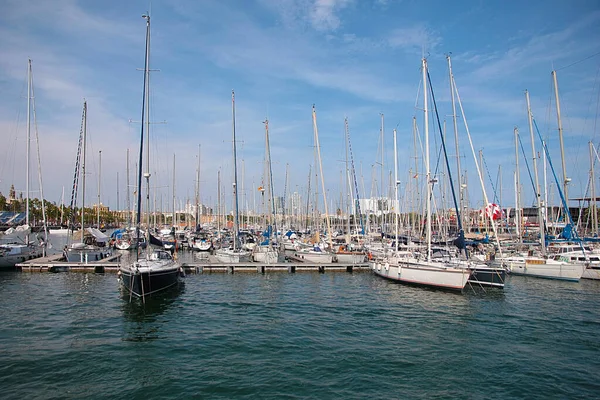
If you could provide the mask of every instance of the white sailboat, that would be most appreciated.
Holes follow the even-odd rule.
[[[495,264],[504,264],[515,275],[519,275],[532,276],[542,278],[575,281],[579,281],[586,270],[586,264],[582,263],[573,263],[564,257],[553,258],[547,256],[545,232],[545,220],[544,207],[542,207],[541,192],[537,171],[537,154],[535,150],[535,140],[533,130],[533,119],[528,91],[525,91],[529,127],[532,145],[532,154],[534,171],[535,189],[537,200],[538,216],[540,235],[540,255],[533,255],[533,251],[525,255],[515,254],[495,259]],[[545,153],[548,149],[543,145]]]
[[[265,241],[253,247],[252,256],[253,261],[265,264],[272,264],[278,262],[279,253],[278,249],[273,246],[272,228],[271,224],[267,226],[266,216],[265,219],[265,223],[266,229],[263,235]],[[265,178],[268,196],[268,214],[274,219],[274,215],[273,186],[272,188],[273,183],[271,171],[271,162],[268,123],[269,123],[268,118],[265,122],[265,140],[266,146],[265,153],[266,157],[265,168]],[[263,209],[264,207],[264,187],[259,188],[263,197]],[[266,210],[263,214],[267,215]]]
[[[145,257],[140,259],[139,249],[135,258],[131,263],[122,265],[119,269],[119,279],[122,286],[129,295],[130,300],[134,297],[142,298],[144,302],[147,296],[161,292],[177,285],[180,277],[184,275],[182,267],[169,252],[162,249],[162,243],[149,234],[150,218],[149,195],[147,201],[147,225],[146,229],[147,245]],[[150,20],[150,15],[142,15],[146,20],[146,55],[145,59],[141,133],[139,161],[138,165],[137,196],[136,237],[140,237],[141,212],[142,214],[141,203],[142,175],[146,178],[147,191],[150,191],[150,172],[143,173],[143,159],[144,121],[146,125],[147,147],[147,171],[150,171],[149,142],[149,105],[148,98],[149,86]],[[153,246],[161,246],[155,249]]]
[[[431,204],[432,180],[430,169],[429,154],[428,98],[427,81],[427,60],[423,58],[422,63],[424,107],[425,145],[425,162],[427,186],[426,205],[426,227],[427,249],[424,255],[417,251],[397,251],[389,255],[370,261],[372,271],[378,276],[400,282],[456,290],[463,290],[472,272],[468,262],[454,258],[432,259],[432,250]],[[394,135],[394,144],[396,179],[397,177],[397,156],[396,135]],[[398,196],[398,185],[395,185],[396,200]],[[398,244],[395,249],[398,250]]]
[[[313,104],[312,111],[312,116],[314,140],[316,149],[317,163],[318,161],[321,180],[321,186],[323,195],[326,223],[328,234],[328,248],[320,245],[320,236],[318,230],[312,247],[302,248],[295,253],[296,257],[304,260],[319,263],[333,263],[333,255],[330,250],[333,249],[332,240],[332,234],[327,202],[322,164],[318,132],[315,106]]]
[[[234,174],[233,190],[234,200],[234,228],[232,246],[218,249],[215,253],[217,260],[223,263],[230,263],[251,262],[251,252],[242,248],[239,238],[239,209],[237,187],[237,170],[236,147],[235,114],[235,94],[232,89],[232,123]]]
[[[28,260],[40,257],[44,254],[45,246],[47,242],[47,234],[46,239],[43,243],[34,243],[29,240],[31,231],[29,217],[29,211],[30,195],[29,191],[30,177],[29,169],[30,163],[31,120],[31,114],[33,97],[33,84],[31,60],[28,60],[28,84],[27,107],[26,170],[26,216],[25,225],[10,229],[3,233],[0,233],[0,269],[9,269],[14,268],[16,264]],[[42,192],[42,207],[43,205],[43,190]]]

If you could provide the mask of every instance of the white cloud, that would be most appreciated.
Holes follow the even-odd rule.
[[[393,29],[388,35],[387,40],[390,46],[403,49],[407,51],[412,51],[417,50],[421,53],[425,53],[436,50],[437,46],[441,44],[442,40],[438,34],[424,25],[417,25],[409,27]]]

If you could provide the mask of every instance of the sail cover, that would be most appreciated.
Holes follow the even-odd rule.
[[[106,243],[109,239],[110,238],[99,230],[94,228],[88,227],[87,229],[86,227],[86,232],[92,235],[95,239],[97,243]]]

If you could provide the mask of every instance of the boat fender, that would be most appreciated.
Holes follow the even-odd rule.
[[[371,260],[373,259],[372,253],[370,252],[368,252],[368,259]]]
[[[388,271],[389,271],[389,263],[386,262],[385,265],[385,270]]]

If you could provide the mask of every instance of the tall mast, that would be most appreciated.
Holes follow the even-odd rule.
[[[422,72],[424,104],[425,150],[425,172],[427,185],[426,204],[426,227],[427,249],[427,261],[431,262],[431,186],[430,166],[429,141],[428,110],[427,70],[427,61],[424,57],[422,60]]]
[[[144,72],[145,76],[145,94],[146,120],[142,120],[142,124],[146,123],[146,172],[144,175],[146,179],[146,184],[147,188],[146,193],[146,219],[147,231],[149,231],[150,225],[150,147],[150,121],[149,114],[150,78],[150,16],[149,14],[145,16],[147,23],[146,46],[146,56]]]
[[[569,200],[568,193],[568,183],[570,182],[570,178],[567,177],[566,168],[566,164],[564,152],[563,134],[563,130],[562,126],[560,104],[556,71],[552,71],[552,73],[554,88],[556,104],[556,109],[558,125],[558,129],[560,146],[562,166],[563,180],[563,190],[565,198],[567,205]]]
[[[97,229],[100,229],[100,211],[101,191],[101,158],[102,150],[99,150],[99,162],[98,183],[98,187],[97,204],[98,202],[97,209]]]
[[[127,222],[128,228],[131,227],[132,221],[131,214],[130,193],[130,180],[129,182],[130,177],[129,164],[130,166],[129,157],[129,149],[127,149],[126,156],[126,170],[127,174],[126,179],[126,193],[127,215]]]
[[[265,123],[266,139],[267,167],[268,191],[270,207],[270,212],[272,216],[273,220],[273,229],[276,236],[277,232],[276,224],[277,220],[276,217],[276,213],[274,201],[273,187],[272,166],[270,150],[270,145],[269,130],[268,126],[269,122],[267,118],[264,122]],[[269,245],[271,245],[271,241],[269,237]]]
[[[175,153],[173,156],[173,172],[172,193],[172,226],[176,228],[176,208],[175,204],[176,200],[176,190],[175,185],[176,173],[175,168],[176,170]]]
[[[322,189],[324,202],[326,222],[328,235],[328,240],[330,249],[333,250],[332,235],[331,227],[328,210],[327,200],[324,179],[323,169],[322,165],[320,148],[318,132],[316,116],[316,109],[313,103],[312,113],[313,125],[313,129],[318,158]]]
[[[589,144],[590,156],[590,175],[591,185],[591,200],[588,207],[593,210],[592,217],[592,227],[593,229],[592,236],[598,234],[598,220],[596,204],[596,189],[595,184],[594,153],[594,145],[590,140]],[[591,206],[593,200],[593,209]]]
[[[540,238],[542,254],[545,254],[545,225],[543,217],[543,212],[541,194],[538,175],[537,162],[537,158],[535,148],[535,142],[533,129],[532,116],[529,95],[528,91],[526,89],[525,94],[527,106],[528,121],[532,145],[532,155],[534,171],[535,187],[535,192],[538,210],[538,217],[540,233]]]
[[[514,128],[515,144],[515,154],[516,158],[515,175],[515,221],[516,233],[518,238],[520,244],[522,240],[521,231],[521,211],[520,207],[521,203],[520,194],[520,180],[519,157],[518,149],[519,137],[519,132],[517,127]]]
[[[139,233],[141,220],[141,200],[142,178],[143,165],[144,123],[148,116],[147,99],[148,95],[147,91],[148,87],[149,71],[149,50],[150,28],[150,15],[144,15],[142,16],[146,21],[146,43],[145,54],[144,77],[143,93],[142,114],[141,123],[140,146],[138,169],[137,196],[136,236],[136,239],[140,237]],[[143,174],[147,182],[147,206],[149,210],[149,183],[150,173],[148,172]],[[149,223],[146,230],[146,241],[150,246],[149,235]],[[149,172],[149,145],[148,148],[147,153],[148,169]],[[139,255],[139,245],[136,254],[136,259]]]
[[[384,232],[384,227],[385,223],[384,218],[383,202],[384,192],[384,114],[380,112],[381,124],[381,179],[381,183],[380,185],[381,189],[380,195],[382,200],[380,204],[381,204],[381,227],[382,235]]]
[[[451,61],[449,53],[446,57],[448,62],[449,74],[450,88],[451,92],[452,112],[453,125],[455,138],[456,163],[457,167],[457,186],[459,190],[459,197],[458,201],[460,209],[457,214],[462,220],[463,207],[462,203],[463,199],[463,191],[461,179],[461,169],[459,147],[457,119],[455,101],[455,89]]]
[[[31,93],[32,73],[31,58],[28,61],[28,78],[27,113],[27,127],[26,150],[26,223],[29,227],[30,222],[29,218],[30,198],[29,190],[30,182],[30,147],[31,125]],[[27,235],[26,242],[29,243],[29,235]]]
[[[413,235],[416,230],[417,216],[416,209],[420,211],[420,205],[419,187],[418,180],[415,180],[415,190],[413,190],[411,197],[411,206],[413,219],[412,220],[412,229]],[[418,179],[419,168],[418,169],[417,132],[417,123],[416,118],[417,117],[413,116],[413,137],[415,156],[415,179]],[[415,209],[415,204],[419,204],[419,206]],[[422,231],[420,227],[419,232],[419,236]],[[421,214],[419,211],[419,217]]]
[[[397,133],[396,129],[393,130],[394,152],[394,171],[395,181],[394,185],[395,201],[394,205],[399,208],[398,203],[398,176],[397,153]],[[395,209],[395,249],[397,253],[398,251],[399,242],[398,237],[398,232],[399,226],[398,221],[399,209]]]
[[[199,143],[198,150],[198,167],[196,181],[197,181],[196,186],[196,213],[195,217],[196,225],[200,225],[200,217],[201,213],[200,206],[200,173],[201,151],[201,146]]]
[[[87,103],[84,99],[84,108],[83,131],[83,140],[82,163],[82,195],[81,218],[81,243],[85,242],[84,241],[84,216],[85,198],[86,176],[86,155],[87,117]]]
[[[237,171],[236,148],[236,141],[235,118],[235,95],[233,89],[231,94],[232,104],[232,127],[233,145],[234,173],[233,191],[234,197],[234,205],[235,209],[234,222],[234,233],[235,235],[234,240],[233,249],[236,250],[239,233],[239,209],[237,187]]]

